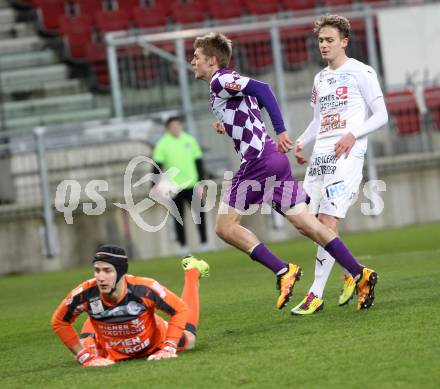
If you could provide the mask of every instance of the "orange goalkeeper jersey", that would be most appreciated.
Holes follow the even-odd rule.
[[[56,310],[52,318],[52,325],[56,333],[67,347],[71,348],[79,343],[79,337],[72,324],[82,312],[86,311],[95,330],[98,343],[107,353],[112,360],[120,360],[145,356],[155,351],[166,340],[178,343],[182,335],[186,324],[188,313],[187,305],[180,298],[153,279],[126,275],[125,280],[124,292],[116,303],[106,300],[99,291],[95,279],[87,280],[70,292]],[[155,314],[156,307],[170,316],[168,323]]]

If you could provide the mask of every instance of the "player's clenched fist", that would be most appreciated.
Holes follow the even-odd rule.
[[[96,367],[109,366],[114,364],[115,362],[112,360],[94,355],[93,355],[88,351],[84,349],[83,350],[79,352],[76,356],[76,360],[84,367]]]
[[[215,121],[212,126],[216,131],[219,134],[223,134],[225,133],[225,129],[223,123],[219,121]]]

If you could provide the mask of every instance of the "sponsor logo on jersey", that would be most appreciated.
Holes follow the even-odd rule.
[[[350,74],[348,73],[341,73],[339,77],[339,81],[344,82],[348,81],[350,78]]]
[[[240,91],[241,89],[241,85],[236,83],[232,83],[226,82],[225,85],[225,89],[228,89],[236,91]]]
[[[104,311],[104,307],[101,300],[99,299],[97,299],[89,302],[90,306],[90,308],[93,314],[98,314],[103,312]]]
[[[144,306],[134,301],[130,301],[127,305],[127,313],[134,316],[138,315],[141,311],[143,307]]]
[[[341,120],[339,112],[334,114],[331,114],[323,116],[321,121],[320,128],[320,134],[325,133],[332,130],[342,129],[346,128],[346,120]]]
[[[343,100],[348,98],[348,87],[346,86],[338,86],[340,87],[336,88],[336,95],[339,99]]]
[[[336,79],[334,78],[329,78],[326,80],[329,85],[332,85],[336,83]]]
[[[345,99],[340,98],[335,94],[333,93],[328,95],[319,97],[320,110],[321,112],[325,111],[329,109],[340,108],[347,106],[348,102],[348,101],[345,97]]]

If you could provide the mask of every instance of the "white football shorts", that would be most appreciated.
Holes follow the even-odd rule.
[[[310,163],[307,169],[303,186],[305,190],[310,197],[309,211],[314,214],[320,213],[330,215],[339,218],[345,218],[347,212],[350,206],[356,201],[360,183],[361,183],[364,158],[350,154],[347,159],[343,154],[337,161],[334,154],[313,154],[310,159]]]

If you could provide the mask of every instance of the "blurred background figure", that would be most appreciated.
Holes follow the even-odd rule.
[[[176,168],[178,171],[177,175],[168,178],[174,182],[178,187],[179,191],[173,200],[175,203],[182,218],[183,223],[181,225],[175,218],[174,223],[177,240],[180,245],[179,252],[184,255],[190,251],[187,243],[187,239],[184,227],[185,221],[185,202],[191,207],[196,207],[199,202],[192,202],[193,196],[203,197],[203,192],[202,188],[197,186],[198,182],[204,178],[204,170],[202,156],[202,151],[196,139],[185,131],[180,117],[174,116],[168,119],[165,123],[165,128],[166,132],[158,141],[154,149],[153,158],[161,170],[165,172],[172,168]],[[199,212],[201,221],[197,226],[201,244],[197,251],[206,251],[210,248],[207,241],[206,224],[206,220],[203,212]]]

